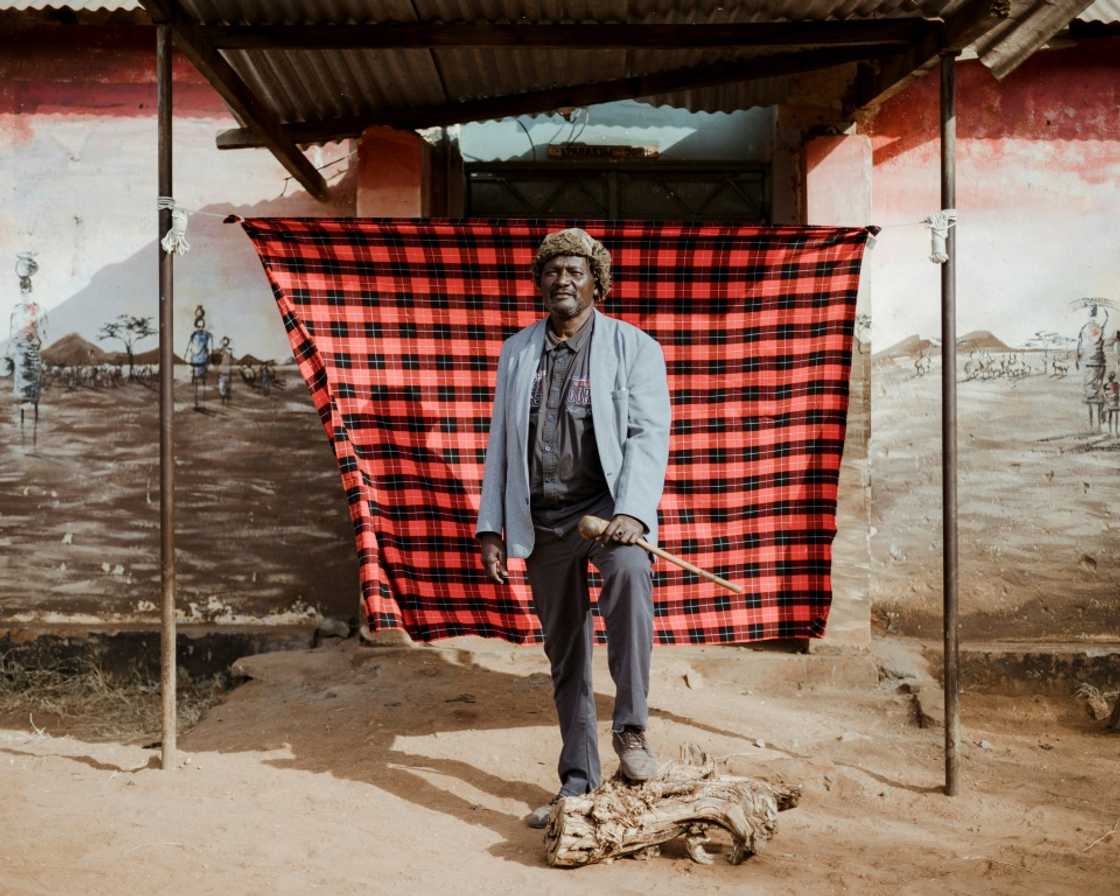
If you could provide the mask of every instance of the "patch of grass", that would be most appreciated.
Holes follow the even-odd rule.
[[[135,669],[124,676],[110,674],[93,658],[57,660],[28,666],[6,654],[0,654],[0,720],[48,734],[127,743],[159,739],[161,728],[160,681]],[[212,706],[220,703],[230,688],[230,677],[222,672],[206,679],[194,679],[181,667],[177,672],[177,730],[182,733],[194,726]]]

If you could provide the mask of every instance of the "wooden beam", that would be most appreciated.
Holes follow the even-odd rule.
[[[941,30],[941,22],[916,18],[897,18],[880,20],[698,24],[561,24],[387,23],[379,24],[206,26],[198,31],[216,49],[300,49],[307,50],[440,48],[470,47],[487,48],[640,49],[884,45],[910,45],[927,34]]]
[[[800,73],[877,58],[887,52],[882,48],[828,48],[809,52],[776,54],[613,80],[539,90],[518,94],[425,107],[387,109],[360,116],[285,126],[285,135],[295,144],[319,143],[357,136],[367,127],[378,124],[410,129],[546,112],[564,107],[579,107],[613,101]],[[260,146],[259,136],[249,129],[239,128],[219,133],[217,140],[218,149],[236,149]]]
[[[909,48],[895,54],[882,62],[873,76],[863,79],[851,105],[850,112],[857,108],[877,107],[915,80],[930,71],[937,63],[942,53],[961,51],[1001,22],[1009,17],[1011,6],[1009,0],[970,0],[946,20],[942,32],[926,34]]]
[[[282,123],[276,115],[262,106],[255,95],[215,48],[207,42],[197,26],[175,15],[171,0],[140,0],[155,21],[169,22],[174,33],[176,45],[202,75],[207,79],[233,111],[245,122],[255,139],[254,145],[267,148],[305,189],[320,201],[326,201],[328,194],[326,181],[287,134]]]

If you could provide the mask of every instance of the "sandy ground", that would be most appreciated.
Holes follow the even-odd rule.
[[[274,622],[305,620],[313,608],[345,618],[355,613],[358,599],[357,563],[351,527],[335,461],[298,370],[291,366],[280,370],[286,385],[266,396],[237,382],[231,405],[221,406],[212,374],[201,414],[193,411],[193,391],[186,368],[176,368],[177,597],[185,621],[251,622],[270,615]],[[20,430],[7,379],[0,379],[0,589],[7,618],[159,621],[159,476],[158,395],[155,382],[67,391],[59,384],[45,392],[36,440]]]
[[[1090,429],[1079,375],[1073,369],[1061,380],[1037,373],[1023,378],[961,381],[958,389],[960,605],[962,637],[979,639],[1118,637],[1120,622],[1116,601],[1120,588],[1120,438]],[[879,619],[899,632],[936,638],[941,629],[941,530],[940,361],[925,376],[916,376],[912,358],[876,360],[872,373],[871,477],[872,481],[871,598]],[[1034,367],[1041,368],[1041,354],[1027,355]],[[962,357],[958,376],[965,377]]]
[[[733,683],[742,664],[771,661],[757,652],[727,648],[727,668],[690,690],[680,677],[689,649],[657,651],[652,689],[651,739],[665,758],[686,742],[698,742],[733,772],[786,778],[805,788],[800,807],[782,814],[779,832],[767,851],[740,866],[692,864],[676,844],[659,858],[560,871],[544,866],[541,833],[524,827],[522,816],[552,794],[558,740],[540,650],[486,642],[407,648],[368,647],[336,640],[314,650],[264,655],[239,662],[253,677],[180,739],[181,765],[170,773],[158,769],[157,751],[115,742],[84,742],[53,731],[0,730],[0,891],[9,896],[34,894],[387,893],[668,893],[1106,894],[1119,892],[1120,834],[1102,836],[1120,821],[1120,736],[1106,734],[1073,703],[965,695],[962,795],[942,795],[942,731],[915,727],[910,700],[889,681],[867,691],[747,690]],[[600,695],[603,744],[611,699]],[[597,682],[607,682],[600,651]]]

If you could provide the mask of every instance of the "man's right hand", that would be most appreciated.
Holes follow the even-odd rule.
[[[503,539],[495,533],[481,533],[479,537],[481,548],[481,560],[482,566],[489,578],[499,584],[505,584],[508,580],[508,571],[506,567],[506,552]]]

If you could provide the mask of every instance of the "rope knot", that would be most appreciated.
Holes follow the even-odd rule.
[[[186,238],[186,233],[188,221],[188,214],[186,210],[177,204],[173,197],[159,196],[156,201],[158,210],[171,210],[171,227],[160,243],[165,252],[174,255],[185,255],[190,249],[190,245]]]

